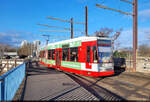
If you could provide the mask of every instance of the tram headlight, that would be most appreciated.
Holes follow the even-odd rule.
[[[112,67],[113,66],[112,63],[104,63],[103,62],[102,67]]]
[[[107,67],[109,65],[107,63],[103,63],[102,66],[103,67]]]

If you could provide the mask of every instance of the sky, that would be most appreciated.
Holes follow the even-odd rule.
[[[45,45],[46,41],[46,37],[42,37],[41,35],[51,35],[54,37],[50,37],[49,42],[62,41],[60,40],[69,39],[70,37],[70,32],[53,32],[39,31],[42,30],[53,30],[64,31],[64,29],[59,29],[42,26],[38,25],[39,24],[51,25],[54,26],[70,28],[70,23],[53,20],[46,18],[49,17],[53,17],[66,20],[70,20],[72,17],[74,21],[83,22],[85,22],[85,6],[88,6],[88,31],[89,35],[93,34],[101,28],[107,27],[112,29],[115,31],[119,30],[121,28],[123,29],[122,33],[116,41],[116,45],[118,44],[117,48],[122,47],[132,47],[132,41],[133,37],[132,30],[133,23],[132,22],[132,16],[128,16],[120,13],[104,9],[96,7],[96,4],[100,4],[106,6],[117,9],[122,10],[122,11],[132,13],[132,5],[125,2],[123,2],[119,0],[0,0],[0,43],[4,43],[17,46],[20,46],[21,41],[26,40],[29,42],[33,42],[35,40],[40,40],[42,45]],[[150,38],[150,0],[138,0],[138,45],[145,44],[149,44],[150,46],[150,41],[148,37]],[[82,24],[74,24],[74,37],[84,36],[85,34],[80,32],[85,32],[85,26]],[[131,1],[133,0],[128,0]]]

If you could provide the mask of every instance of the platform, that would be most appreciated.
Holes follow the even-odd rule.
[[[57,70],[51,69],[38,64],[38,63],[34,62],[36,63],[32,63],[32,64],[27,70],[27,77],[24,94],[23,100],[99,100],[92,94],[85,89],[73,80],[64,73]]]

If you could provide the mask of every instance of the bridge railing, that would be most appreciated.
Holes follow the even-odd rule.
[[[0,77],[0,101],[3,101],[12,100],[15,95],[15,94],[20,86],[20,85],[25,77],[25,70],[26,64],[24,61],[24,63],[12,69],[5,73],[1,76]]]

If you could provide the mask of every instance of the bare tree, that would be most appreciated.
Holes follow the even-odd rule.
[[[115,40],[117,40],[121,33],[123,29],[121,28],[118,30],[114,32],[116,33],[113,34],[114,31],[114,30],[106,27],[105,28],[101,28],[100,30],[95,32],[95,36],[100,37],[108,37],[112,38],[112,46],[114,50],[114,44]],[[112,34],[114,35],[112,36],[110,35]]]
[[[117,40],[120,35],[122,31],[122,28],[119,29],[119,30],[115,32],[115,33],[112,37],[112,47],[114,51],[114,44],[115,40]],[[118,43],[119,45],[120,47],[120,42]]]
[[[122,44],[119,41],[114,44],[114,42],[112,42],[112,47],[113,49],[119,49],[120,48],[120,44]],[[115,46],[114,46],[115,45]]]
[[[26,56],[32,55],[33,49],[33,44],[31,43],[27,43],[29,44],[22,46],[23,47],[19,48],[18,53],[19,56],[23,56],[21,55]]]
[[[0,44],[0,57],[2,58],[4,56],[4,52],[15,52],[17,50],[15,48],[6,44]]]
[[[148,36],[148,39],[150,39],[150,33]]]
[[[150,58],[150,46],[146,45],[148,44],[142,44],[144,45],[140,45],[139,48],[139,52],[141,56],[149,56]]]
[[[95,32],[95,35],[98,37],[109,37],[110,35],[113,31],[114,30],[106,27],[105,28],[101,28],[100,30]]]
[[[148,30],[149,31],[144,31],[145,34],[147,34],[147,36],[150,40],[150,31]]]

